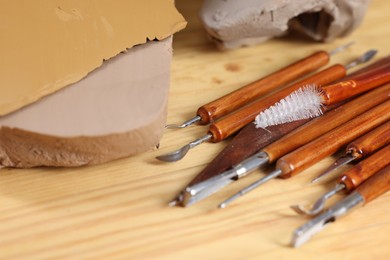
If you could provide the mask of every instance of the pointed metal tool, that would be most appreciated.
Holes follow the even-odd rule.
[[[344,45],[342,45],[330,51],[329,50],[329,55],[332,56],[340,52],[344,51],[350,47],[351,46],[355,44],[355,41],[351,41]]]
[[[229,204],[240,197],[243,196],[253,190],[265,183],[283,174],[282,170],[278,169],[269,174],[255,182],[245,188],[241,190],[237,193],[221,203],[218,207],[221,208],[226,208],[228,204]]]
[[[349,64],[345,65],[345,68],[348,70],[358,65],[366,62],[370,60],[377,54],[377,50],[373,50],[375,49],[367,51],[365,54],[364,54],[351,62]]]
[[[347,154],[340,157],[330,166],[322,173],[316,177],[310,182],[313,183],[317,183],[324,179],[326,175],[327,176],[341,167],[355,160],[357,157],[350,154]]]
[[[184,122],[180,125],[176,124],[169,124],[165,126],[165,128],[170,129],[186,128],[186,127],[196,123],[200,121],[201,119],[201,117],[200,116],[196,116],[192,118],[191,119]]]

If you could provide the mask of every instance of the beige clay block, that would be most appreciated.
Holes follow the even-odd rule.
[[[134,0],[99,0],[89,1],[69,0],[65,1],[55,0],[37,0],[31,1],[5,0],[0,2],[0,32],[2,39],[0,43],[0,115],[4,115],[27,105],[68,85],[79,81],[91,71],[101,66],[102,62],[115,56],[119,53],[136,45],[145,43],[149,39],[164,39],[183,28],[187,24],[175,8],[173,0],[150,0],[146,1]]]

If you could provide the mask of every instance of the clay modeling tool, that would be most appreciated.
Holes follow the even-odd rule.
[[[316,215],[321,212],[324,208],[327,200],[340,191],[345,190],[348,194],[352,191],[367,179],[383,168],[390,164],[390,145],[387,145],[386,147],[380,150],[346,171],[338,178],[335,188],[331,190],[326,193],[316,201],[310,209],[308,209],[300,205],[291,206],[292,209],[298,213],[301,214],[312,216]]]
[[[386,83],[390,81],[390,64],[387,66],[380,68],[381,72],[374,71],[369,75],[358,76],[353,79],[351,79],[322,87],[311,85],[303,87],[295,91],[269,108],[261,112],[255,119],[255,124],[259,127],[264,128],[271,125],[277,125],[283,123],[309,118],[316,117],[322,114],[324,106],[327,106],[341,101],[345,99],[359,94]]]
[[[390,83],[377,89],[371,91],[346,103],[303,125],[270,144],[260,151],[240,162],[236,162],[231,169],[226,170],[227,167],[223,168],[227,171],[214,176],[207,175],[208,178],[201,176],[190,183],[183,193],[182,192],[177,200],[185,206],[193,204],[217,191],[235,180],[246,176],[264,165],[272,163],[281,157],[313,140],[370,109],[383,102],[390,99]],[[255,138],[251,134],[248,138]],[[236,144],[232,144],[233,148],[236,148]],[[247,140],[248,146],[251,140]],[[278,127],[273,126],[268,129]],[[245,149],[245,144],[241,149]],[[222,161],[226,165],[228,162]],[[216,167],[211,167],[212,171]],[[264,132],[264,129],[259,129]]]
[[[331,56],[348,48],[348,47],[354,43],[348,43],[329,52],[321,51],[316,52],[309,56],[287,66],[271,74],[249,84],[222,97],[204,105],[199,108],[195,117],[179,125],[175,124],[170,124],[165,127],[169,128],[184,128],[195,123],[208,124],[216,119],[221,117],[239,108],[272,90],[298,79],[303,76],[316,70],[328,63]]]
[[[289,178],[294,176],[328,156],[329,156],[336,152],[342,147],[353,140],[377,127],[390,119],[390,113],[388,113],[390,106],[390,100],[388,100],[383,103],[358,116],[303,146],[279,159],[276,164],[276,170],[245,188],[220,204],[219,207],[224,208],[233,201],[272,179],[279,177],[284,179]]]
[[[345,155],[340,157],[327,169],[321,174],[312,180],[312,184],[318,182],[340,167],[349,163],[353,161],[358,160],[364,158],[382,147],[386,145],[390,142],[390,121],[386,123],[354,141],[347,146]]]
[[[211,124],[210,123],[208,134],[189,143],[177,150],[157,157],[156,158],[162,161],[171,162],[177,161],[183,158],[187,153],[191,149],[206,141],[218,142],[223,140],[235,133],[247,124],[251,123],[259,112],[267,108],[279,100],[288,95],[293,91],[298,89],[302,86],[310,84],[314,82],[319,85],[326,85],[345,76],[347,69],[351,67],[349,64],[345,66],[337,64],[295,83],[265,97],[261,98],[254,102],[238,110]],[[351,63],[355,66],[356,63],[364,62],[371,58],[377,51],[369,51]]]
[[[205,189],[202,193],[202,197],[197,195],[191,196],[186,190],[187,188],[221,174],[259,151],[266,146],[284,136],[293,130],[309,121],[309,119],[306,119],[275,126],[271,126],[266,129],[256,128],[254,124],[248,124],[234,136],[230,143],[198,174],[175,199],[170,202],[170,206],[177,205],[188,206],[187,202],[192,204],[197,202],[206,197],[210,196],[212,193],[209,189]],[[370,109],[369,105],[374,106],[384,101],[390,94],[390,86],[384,86],[378,90],[374,90],[365,95],[363,95],[368,97],[356,103],[356,108],[347,109],[347,113],[356,110],[354,117],[358,115],[361,108]],[[368,65],[343,78],[342,80],[361,74],[390,62],[390,57],[386,57]],[[211,189],[215,192],[234,181],[228,179],[223,186],[218,183],[219,189]],[[340,121],[336,118],[327,120],[330,122],[336,122]],[[304,135],[300,134],[297,136],[307,136],[307,131],[303,130]],[[340,116],[345,113],[339,108]],[[324,129],[321,123],[317,129]],[[330,126],[328,122],[324,121],[326,126]],[[342,104],[340,103],[332,107],[334,108]],[[286,143],[290,143],[287,139]]]
[[[314,218],[294,231],[291,244],[294,248],[300,246],[309,240],[312,236],[320,231],[330,223],[334,222],[349,213],[354,209],[364,205],[390,190],[390,166],[387,167],[378,172],[362,184],[356,188],[356,190],[330,208],[322,214]]]

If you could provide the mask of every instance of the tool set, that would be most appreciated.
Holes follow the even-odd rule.
[[[167,125],[167,128],[184,128],[195,123],[210,124],[207,134],[170,153],[158,156],[159,160],[173,162],[182,159],[190,149],[206,141],[218,142],[224,140],[242,129],[233,139],[232,143],[205,168],[169,205],[189,206],[207,197],[233,182],[253,172],[264,165],[275,163],[276,170],[258,180],[221,203],[219,207],[224,208],[233,201],[272,179],[279,177],[285,179],[295,176],[324,158],[334,154],[347,145],[345,154],[312,182],[317,182],[347,163],[362,160],[338,177],[336,186],[317,200],[310,209],[299,205],[290,207],[300,214],[312,217],[322,212],[330,197],[342,190],[352,193],[335,205],[294,232],[292,246],[299,246],[328,223],[343,215],[351,209],[360,204],[369,202],[389,189],[390,153],[390,55],[352,74],[347,76],[347,70],[372,58],[377,51],[372,50],[345,66],[337,64],[299,80],[303,76],[316,70],[327,63],[331,55],[345,49],[349,44],[330,52],[318,52],[220,98],[199,108],[196,116],[180,125]]]

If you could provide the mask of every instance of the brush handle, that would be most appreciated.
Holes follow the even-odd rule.
[[[359,159],[368,155],[379,149],[384,146],[390,143],[390,121],[377,128],[349,144],[346,149],[346,152],[356,158]]]
[[[282,171],[281,178],[288,178],[294,176],[326,157],[336,152],[345,145],[375,128],[389,120],[390,120],[390,100],[388,100],[383,103],[347,122],[294,151],[284,156],[277,161],[277,167]]]
[[[390,145],[386,146],[377,152],[346,171],[339,177],[338,182],[345,185],[345,189],[349,192],[357,187],[363,182],[380,170],[390,164]]]
[[[288,95],[293,91],[294,91],[305,85],[311,84],[322,85],[328,84],[345,76],[346,70],[344,66],[337,64],[306,78],[296,83],[286,87],[268,96],[261,98],[242,108],[232,113],[210,125],[209,132],[212,136],[212,142],[218,142],[228,137],[239,130],[244,126],[250,123],[254,120],[258,113],[262,111]]]
[[[378,172],[373,176],[371,177],[361,185],[357,188],[357,192],[364,198],[365,202],[366,203],[367,203],[373,200],[386,192],[390,190],[390,166],[387,166]]]
[[[270,163],[271,163],[290,152],[306,144],[311,141],[359,115],[390,98],[390,84],[388,84],[379,88],[369,92],[351,101],[325,113],[325,114],[312,120],[264,148],[263,151],[267,153]],[[375,147],[378,144],[374,144]]]
[[[330,85],[322,87],[323,97],[323,105],[330,105],[341,101],[372,89],[388,82],[390,82],[390,62],[384,65],[373,69],[362,75],[358,75],[347,80]]]
[[[222,97],[200,107],[197,112],[197,115],[201,117],[200,123],[207,124],[219,117],[223,116],[252,101],[264,94],[276,88],[293,81],[311,72],[312,72],[325,65],[329,62],[329,54],[324,51],[318,51],[311,55],[285,67],[271,74],[245,86]]]

